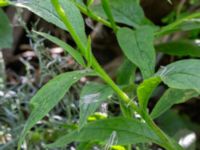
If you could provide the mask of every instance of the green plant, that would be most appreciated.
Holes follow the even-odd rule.
[[[200,16],[199,12],[189,15],[174,22],[164,27],[158,28],[145,17],[138,0],[116,0],[110,1],[106,0],[102,0],[100,4],[93,5],[92,1],[88,0],[87,4],[80,0],[45,0],[41,1],[33,0],[22,2],[9,2],[9,4],[28,9],[48,21],[69,32],[77,46],[77,50],[57,38],[45,33],[33,31],[39,35],[55,43],[67,51],[85,70],[69,72],[61,74],[51,80],[39,90],[37,94],[32,98],[30,103],[33,108],[28,120],[25,125],[19,140],[18,150],[20,148],[29,130],[41,119],[62,99],[69,88],[81,78],[85,76],[99,76],[106,84],[100,84],[94,83],[86,85],[81,93],[80,110],[80,120],[78,129],[60,138],[52,144],[47,145],[48,148],[62,147],[72,142],[78,142],[86,147],[95,144],[106,144],[110,137],[117,137],[118,141],[117,145],[123,145],[130,150],[132,144],[153,142],[168,150],[179,150],[184,149],[166,134],[152,121],[175,104],[184,102],[192,97],[197,97],[200,92],[200,60],[196,59],[187,59],[178,61],[168,65],[160,69],[155,73],[156,53],[154,46],[154,40],[164,35],[172,33],[181,30],[185,23]],[[95,20],[113,29],[117,37],[118,42],[126,58],[125,66],[130,66],[130,73],[134,73],[136,68],[139,68],[143,78],[143,82],[137,85],[134,83],[134,79],[128,74],[122,74],[126,67],[122,67],[120,71],[119,78],[123,78],[120,84],[129,87],[136,91],[135,95],[131,97],[125,92],[113,81],[99,64],[92,53],[90,36],[85,35],[84,22],[80,11]],[[100,105],[104,101],[113,94],[117,94],[120,105],[122,116],[118,117],[98,117],[90,123],[87,122],[88,117],[92,115]],[[148,103],[153,92],[161,82],[167,85],[169,88],[163,95],[156,105],[151,113],[148,110]],[[199,53],[195,53],[195,48],[193,53],[182,52],[186,55],[199,57]],[[130,27],[121,27],[116,24],[121,23],[128,25]],[[132,97],[137,97],[138,100],[132,100]],[[162,50],[167,53],[172,54],[167,50]],[[191,30],[197,27],[189,28]],[[119,146],[122,150],[124,148]]]

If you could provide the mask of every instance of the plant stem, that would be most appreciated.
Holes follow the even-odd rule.
[[[127,95],[127,94],[122,91],[113,81],[104,70],[99,64],[93,56],[93,62],[92,66],[95,71],[99,73],[100,77],[109,85],[110,85],[117,94],[122,101],[126,104],[131,107],[138,113],[140,113],[140,111],[138,107],[136,105]]]
[[[190,15],[176,21],[175,22],[168,25],[162,28],[161,29],[161,30],[155,33],[156,34],[154,35],[159,37],[168,33],[171,31],[175,30],[176,28],[177,27],[183,23],[184,22],[190,19],[191,19],[195,18],[200,17],[200,12],[196,12],[198,13],[194,13]]]
[[[85,53],[86,48],[85,47],[81,41],[81,40],[75,31],[71,23],[70,23],[68,15],[67,15],[59,3],[59,0],[51,0],[51,2],[53,5],[56,11],[60,18],[63,22],[66,27],[70,33],[72,37],[76,43],[80,50],[82,54],[86,54]]]
[[[122,91],[114,82],[110,77],[99,64],[94,56],[92,54],[92,67],[107,84],[110,85],[117,94],[122,101],[129,106],[139,114],[141,114],[141,112],[139,108],[127,95],[127,94]],[[73,27],[68,19],[68,16],[67,16],[59,3],[59,0],[51,0],[52,3],[60,18],[68,29],[69,32],[71,33],[72,37],[76,43],[80,50],[83,55],[84,56],[87,49],[82,43],[75,31]],[[148,114],[145,114],[147,115],[143,118],[146,122],[160,138],[163,142],[162,146],[166,148],[168,150],[175,150],[173,144],[169,138],[165,134],[161,129],[159,129]]]
[[[101,23],[108,27],[112,28],[112,26],[110,22],[98,16],[85,7],[84,7],[78,3],[76,2],[74,2],[75,4],[79,9],[82,13],[88,16],[92,19]]]
[[[146,122],[151,128],[161,139],[164,143],[163,142],[163,147],[164,147],[168,150],[176,150],[176,148],[168,136],[157,126],[149,115],[149,114],[146,113],[144,119]]]
[[[102,0],[102,5],[105,12],[107,16],[111,23],[111,25],[113,29],[113,30],[116,34],[117,30],[117,26],[114,20],[114,18],[111,11],[110,5],[108,0]]]
[[[131,106],[135,111],[139,113],[139,109],[138,108],[134,103],[132,100],[130,100],[128,96],[119,88],[107,74],[104,70],[99,64],[94,56],[92,56],[92,67],[106,83],[110,85],[116,93],[117,93],[121,100],[123,100],[126,104]],[[74,29],[68,19],[68,16],[67,16],[62,8],[59,3],[59,0],[51,0],[52,3],[60,18],[68,29],[73,38],[80,50],[84,57],[86,50],[86,49],[81,42],[81,41],[77,35]]]

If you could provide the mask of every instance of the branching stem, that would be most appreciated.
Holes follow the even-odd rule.
[[[139,114],[141,114],[141,112],[139,108],[127,95],[127,94],[122,91],[114,82],[110,77],[99,64],[94,56],[92,54],[92,62],[91,66],[99,75],[108,85],[110,85],[122,101],[129,106],[136,112]],[[52,3],[61,20],[62,20],[68,30],[72,36],[78,47],[83,55],[84,56],[87,49],[86,49],[78,35],[76,33],[73,27],[63,9],[59,3],[59,0],[51,0]],[[143,118],[145,121],[160,138],[162,142],[161,146],[162,146],[168,150],[175,150],[175,147],[172,142],[168,137],[153,121],[151,117],[147,114]],[[113,26],[107,23],[109,22],[105,22],[105,23],[111,27]],[[96,15],[95,18],[97,19]],[[104,22],[103,20],[100,21],[102,21]]]
[[[194,13],[188,16],[178,20],[173,23],[163,27],[158,31],[153,34],[157,37],[159,37],[165,35],[169,33],[169,31],[173,31],[173,29],[174,29],[180,25],[184,22],[191,19],[195,18],[200,17],[200,13],[199,12],[195,12],[197,13]],[[108,27],[112,28],[112,26],[111,22],[108,21],[98,16],[88,9],[80,4],[76,2],[74,2],[81,12],[89,17],[94,20],[99,22]],[[116,26],[117,31],[120,27],[116,25]]]

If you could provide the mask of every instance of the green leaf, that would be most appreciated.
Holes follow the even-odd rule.
[[[68,44],[64,42],[56,37],[52,36],[49,34],[41,32],[33,31],[35,33],[47,39],[61,47],[73,57],[77,62],[83,66],[85,66],[85,63],[83,58],[81,54],[76,50]]]
[[[91,67],[93,58],[92,51],[92,47],[91,49],[92,44],[91,41],[92,43],[91,38],[89,35],[88,39],[87,48],[85,53],[85,57],[87,61],[87,67]]]
[[[113,90],[109,87],[105,85],[96,83],[90,83],[86,85],[85,85],[81,92],[80,99],[80,118],[79,125],[81,129],[85,124],[87,122],[87,118],[94,113],[101,104],[103,102],[109,98],[113,94]]]
[[[108,20],[109,20],[114,31],[116,34],[117,28],[117,27],[113,16],[110,4],[109,0],[101,0],[101,3],[105,13],[107,16]]]
[[[82,77],[88,75],[94,75],[94,73],[90,71],[86,70],[82,70],[84,71],[76,71],[64,73],[57,76],[51,80],[38,91],[35,96],[31,99],[30,103],[33,107],[33,109],[25,125],[21,135],[20,138],[18,145],[18,149],[20,149],[20,147],[25,138],[25,137],[27,133],[37,122],[38,121],[42,119],[64,96],[70,87],[75,83]]]
[[[199,94],[193,90],[184,90],[169,88],[160,99],[157,103],[153,109],[151,113],[151,117],[153,118],[157,118],[158,117],[173,106],[175,104],[183,103],[188,100],[194,97],[200,96],[199,95]]]
[[[200,60],[196,59],[190,59],[186,60],[183,60],[175,62],[164,67],[158,71],[157,75],[161,77],[162,81],[167,85],[172,88],[179,89],[189,89],[197,91],[199,94],[200,92],[200,79],[199,81],[200,75]]]
[[[3,48],[11,48],[12,46],[13,39],[12,36],[12,28],[10,24],[9,20],[7,16],[0,7],[0,49]]]
[[[134,31],[130,29],[126,28],[120,28],[117,34],[117,37],[119,44],[127,58],[137,66],[139,67],[141,71],[144,78],[147,78],[153,75],[154,71],[155,63],[155,51],[153,46],[153,42],[154,38],[153,29],[147,26],[144,26]]]
[[[88,124],[79,131],[75,131],[58,139],[55,143],[50,144],[48,147],[53,148],[58,147],[62,147],[74,141],[82,142],[89,141],[95,141],[104,143],[104,144],[108,142],[110,138],[114,138],[111,140],[117,140],[117,144],[122,145],[134,144],[139,143],[150,142],[150,141],[154,142],[158,144],[160,143],[160,139],[155,134],[146,124],[139,121],[135,119],[130,119],[121,117],[117,117],[117,118],[106,119],[93,122]]]
[[[118,70],[117,75],[117,84],[124,86],[123,89],[123,91],[127,93],[129,96],[133,98],[135,96],[135,92],[136,87],[134,83],[135,79],[135,75],[136,67],[131,61],[126,58],[124,58],[124,60],[122,64]],[[132,108],[131,107],[127,107],[127,104],[123,103],[125,102],[120,101],[120,107],[121,111],[124,116],[130,117],[132,118],[134,112]]]
[[[195,12],[195,13],[184,15],[182,17],[170,24],[161,28],[159,32],[155,33],[155,35],[159,36],[167,34],[178,31],[179,30],[186,31],[195,30],[200,28],[199,25],[200,24],[199,21],[200,14],[199,12]]]
[[[183,22],[182,26],[181,24],[180,27],[179,26],[177,30],[188,31],[195,30],[199,30],[200,28],[200,22],[198,17],[197,19],[193,19]]]
[[[184,40],[180,41],[175,41],[167,43],[161,44],[156,46],[156,50],[159,50],[157,51],[162,52],[166,54],[174,56],[178,56],[182,57],[185,56],[196,57],[200,57],[200,46],[196,43],[198,42],[187,40]]]
[[[46,21],[51,23],[65,30],[67,30],[64,24],[58,16],[51,3],[51,0],[28,0],[30,1],[20,2],[13,2],[13,3],[15,6],[25,8],[34,13],[42,18]],[[85,28],[83,19],[78,9],[71,0],[59,0],[59,1],[65,12],[68,16],[68,18],[70,22],[74,28],[76,32],[76,33],[83,42],[85,44],[87,44],[87,38],[85,32]]]
[[[0,7],[6,6],[9,5],[9,1],[7,0],[0,0]]]
[[[139,26],[137,25],[141,25],[145,18],[144,13],[141,7],[138,2],[138,0],[113,0],[108,3],[110,3],[111,11],[115,21],[119,23],[121,23],[132,26],[137,27]],[[100,16],[103,18],[107,18],[107,16],[104,11],[101,4],[96,4],[91,7],[91,10],[99,16]]]
[[[161,81],[160,77],[153,77],[148,79],[147,79],[142,82],[144,83],[141,83],[137,89],[137,93],[140,106],[140,107],[142,111],[146,111],[148,102],[151,95],[155,89],[160,83]]]
[[[88,150],[92,149],[92,148],[95,143],[89,142],[84,142],[80,143],[77,147],[76,150]]]
[[[125,58],[123,63],[120,67],[117,74],[117,84],[123,85],[127,85],[133,83],[135,78],[134,75],[135,70],[136,72],[136,66],[130,61],[126,58]]]

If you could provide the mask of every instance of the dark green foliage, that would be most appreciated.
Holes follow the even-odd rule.
[[[5,15],[3,11],[0,7],[0,49],[3,48],[11,48],[12,46],[13,39],[12,36],[12,30],[9,20],[6,15],[6,13]]]
[[[156,47],[157,51],[170,55],[181,57],[188,56],[188,59],[173,62],[161,68],[155,73],[157,63],[156,60],[156,51],[154,47],[154,43],[159,37],[178,31],[189,31],[199,29],[199,22],[193,22],[193,19],[198,19],[200,16],[199,12],[179,18],[170,24],[160,28],[157,27],[146,18],[138,0],[103,0],[99,3],[95,3],[91,0],[85,2],[81,0],[45,0],[41,1],[36,0],[13,2],[11,4],[17,7],[25,8],[58,27],[69,32],[77,47],[75,48],[55,37],[45,33],[35,31],[33,32],[47,39],[61,47],[75,59],[85,70],[62,73],[51,80],[40,89],[31,100],[30,103],[33,109],[26,123],[19,139],[18,149],[20,149],[25,139],[26,135],[33,126],[50,112],[66,94],[70,87],[83,77],[88,76],[95,76],[101,78],[105,83],[103,84],[91,82],[86,84],[83,88],[80,94],[79,105],[79,119],[70,124],[75,127],[67,134],[62,135],[53,143],[48,145],[48,148],[63,147],[73,142],[77,145],[78,149],[90,149],[95,145],[102,147],[104,146],[108,149],[123,148],[125,147],[130,150],[133,145],[140,143],[154,143],[168,150],[180,150],[184,149],[177,143],[177,139],[169,136],[165,133],[154,123],[153,119],[158,117],[169,109],[175,104],[183,103],[192,98],[199,96],[200,92],[200,60],[191,58],[200,56],[200,49],[197,41],[193,40],[181,40],[164,43],[159,43]],[[84,21],[81,12],[95,20],[113,29],[115,35],[125,57],[125,60],[118,71],[116,78],[117,82],[120,86],[116,84],[98,63],[92,52],[92,42],[91,37],[86,35]],[[11,29],[7,18],[1,9],[0,16],[3,21],[0,21],[0,48],[11,47]],[[108,117],[96,112],[103,102],[107,102],[112,95],[120,106],[120,116],[109,115]],[[160,98],[150,114],[148,108],[149,101],[153,93],[162,82],[169,87]],[[165,126],[160,125],[165,131],[170,132]],[[137,67],[141,75],[136,72]],[[113,104],[113,100],[108,102]],[[116,23],[122,23],[120,26]],[[129,25],[124,28],[123,25]],[[140,78],[138,83],[137,77]]]

